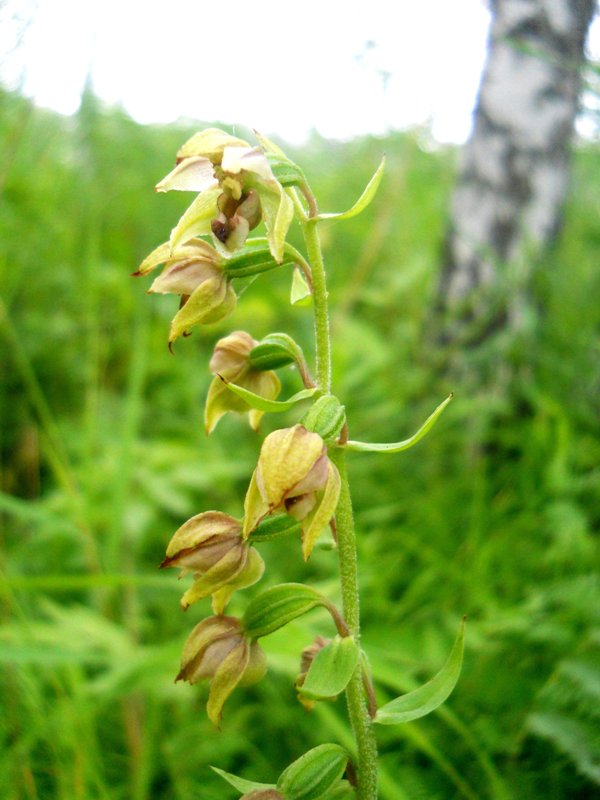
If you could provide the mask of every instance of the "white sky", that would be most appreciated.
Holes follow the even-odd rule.
[[[105,102],[122,105],[138,122],[169,122],[182,118],[243,124],[300,143],[314,127],[325,137],[342,138],[429,123],[436,139],[447,142],[461,142],[467,137],[485,53],[489,14],[484,0],[255,0],[216,0],[0,0],[0,77],[11,86],[19,86],[40,105],[68,114],[76,112],[86,75],[91,71],[94,90]],[[15,11],[31,19],[19,47],[13,50],[19,25],[9,23]]]

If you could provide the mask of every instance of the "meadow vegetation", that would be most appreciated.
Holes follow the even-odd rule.
[[[177,576],[157,572],[170,535],[191,515],[215,507],[237,516],[261,444],[243,420],[227,416],[214,438],[203,433],[203,403],[211,376],[206,366],[216,339],[241,328],[257,338],[284,329],[307,348],[312,339],[310,314],[288,303],[290,274],[279,269],[248,283],[234,317],[199,331],[170,355],[164,337],[176,299],[144,296],[144,285],[128,276],[169,231],[190,197],[154,195],[151,187],[172,167],[172,153],[200,126],[140,127],[118,110],[104,111],[88,93],[77,116],[67,119],[35,108],[14,94],[0,97],[0,411],[1,417],[0,796],[9,800],[209,800],[233,796],[208,765],[268,782],[308,747],[347,736],[344,703],[320,703],[311,714],[293,700],[299,653],[320,631],[320,611],[301,618],[263,642],[270,664],[267,679],[231,697],[222,735],[203,714],[206,689],[173,683],[182,643],[201,611],[179,612]],[[527,312],[519,330],[498,330],[477,346],[438,343],[434,310],[441,248],[456,160],[453,149],[433,148],[425,130],[338,143],[312,137],[298,157],[325,212],[342,210],[358,197],[385,151],[389,164],[374,204],[350,225],[323,228],[333,315],[334,391],[345,400],[352,438],[393,442],[412,434],[440,400],[453,390],[457,396],[428,438],[402,456],[349,455],[359,541],[363,637],[383,702],[424,682],[442,666],[463,613],[469,618],[462,677],[449,702],[424,720],[379,730],[382,800],[589,799],[600,791],[600,650],[598,366],[600,318],[599,215],[600,153],[596,144],[579,145],[564,230],[554,249],[539,264],[530,264]],[[262,546],[270,583],[301,579],[335,597],[336,567],[329,551],[319,550],[300,568],[297,547],[283,539]],[[264,432],[296,422],[292,416],[262,421]],[[284,397],[297,390],[283,370]],[[247,601],[232,599],[233,615]]]

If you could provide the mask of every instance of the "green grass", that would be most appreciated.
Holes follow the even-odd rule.
[[[325,703],[309,716],[295,699],[293,683],[300,651],[317,632],[329,632],[326,616],[316,613],[265,640],[271,667],[264,682],[235,694],[226,708],[223,733],[215,732],[204,716],[205,689],[173,684],[181,646],[191,627],[209,611],[206,603],[181,613],[177,580],[156,571],[169,537],[185,518],[212,507],[238,516],[260,443],[241,420],[226,418],[209,440],[202,430],[203,399],[210,379],[206,362],[216,339],[235,328],[248,329],[257,339],[273,330],[287,330],[311,351],[310,314],[288,306],[289,274],[272,273],[249,285],[233,318],[167,350],[166,335],[174,298],[145,296],[146,282],[128,278],[144,255],[166,237],[188,198],[155,195],[151,187],[171,166],[175,149],[192,130],[139,127],[118,112],[103,113],[89,96],[78,118],[66,120],[34,109],[13,95],[0,96],[0,302],[1,374],[0,795],[10,800],[205,799],[234,796],[207,765],[268,782],[310,746],[348,736],[343,702]],[[598,208],[599,152],[592,145],[577,152],[565,230],[553,251],[533,272],[529,324],[517,334],[502,332],[475,351],[446,353],[433,348],[431,310],[455,161],[454,152],[421,149],[417,135],[397,134],[340,144],[313,138],[298,155],[324,211],[341,211],[355,201],[385,150],[389,166],[378,197],[361,218],[324,229],[333,311],[335,390],[346,404],[353,438],[393,442],[411,434],[450,389],[458,395],[428,438],[404,455],[351,455],[360,550],[364,634],[382,703],[428,679],[444,662],[462,613],[469,616],[464,672],[450,701],[429,718],[380,732],[383,800],[589,798],[599,791],[600,597],[597,532],[600,515],[598,420]],[[297,541],[264,544],[268,583],[302,579],[336,596],[335,558],[322,549],[304,566]],[[265,431],[296,420],[291,414],[265,420]],[[231,613],[240,613],[253,589],[235,596]],[[292,374],[283,375],[291,394],[296,388]]]

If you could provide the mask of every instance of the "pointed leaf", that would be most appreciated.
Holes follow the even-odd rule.
[[[442,669],[427,683],[419,688],[388,703],[378,710],[374,722],[386,725],[398,724],[411,721],[427,715],[443,703],[452,692],[458,680],[462,665],[464,640],[465,618],[463,618],[456,638],[450,654]]]
[[[278,780],[277,789],[285,796],[286,800],[316,800],[321,797],[327,792],[341,779],[349,759],[348,752],[342,747],[336,744],[323,744],[310,750],[286,768]]]
[[[247,780],[232,774],[211,765],[211,769],[224,780],[239,791],[244,793],[259,790],[265,790],[274,789],[276,785],[256,782]]]
[[[254,639],[270,634],[316,607],[321,605],[327,607],[327,601],[319,592],[307,586],[297,583],[288,583],[278,585],[266,590],[257,596],[250,602],[242,619],[242,624],[249,638]]]
[[[345,446],[348,450],[364,452],[373,452],[396,453],[406,450],[418,443],[431,429],[441,414],[452,399],[454,395],[450,394],[434,411],[416,433],[408,439],[400,442],[392,443],[368,443],[357,441],[348,441]]]
[[[266,412],[277,413],[289,410],[301,401],[309,399],[320,394],[322,390],[317,387],[314,388],[301,390],[285,401],[270,400],[226,380],[222,375],[218,376],[229,389],[245,401],[251,407]]]
[[[311,665],[302,686],[298,687],[299,693],[310,699],[319,700],[335,697],[344,691],[357,666],[359,659],[359,649],[354,640],[351,636],[344,637],[336,636],[331,642],[318,652]]]
[[[384,155],[377,169],[360,197],[352,207],[345,212],[339,213],[330,213],[320,214],[314,218],[318,221],[333,219],[338,220],[349,219],[359,214],[370,204],[378,189],[382,179],[386,160]]]
[[[295,267],[293,272],[292,283],[290,294],[290,304],[294,306],[307,307],[312,301],[312,295],[311,290],[302,271],[299,268]]]

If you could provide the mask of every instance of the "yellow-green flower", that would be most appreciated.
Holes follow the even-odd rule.
[[[207,704],[207,713],[210,720],[218,726],[220,722],[224,703],[238,685],[245,686],[258,682],[266,673],[266,661],[263,651],[255,641],[249,641],[245,635],[239,621],[233,617],[218,615],[204,620],[194,628],[185,643],[182,655],[181,667],[175,681],[184,680],[192,684],[205,680],[210,681],[209,697]]]
[[[269,514],[279,511],[284,511],[302,523],[302,547],[304,558],[308,559],[319,536],[334,515],[340,493],[340,477],[335,465],[328,459],[326,447],[321,437],[300,425],[291,428],[274,431],[263,442],[257,466],[253,474],[245,500],[244,537],[249,536],[259,522]]]
[[[170,241],[172,248],[194,236],[212,234],[218,247],[222,246],[226,254],[243,246],[249,232],[264,220],[271,253],[278,262],[282,262],[285,239],[294,214],[292,200],[273,174],[268,160],[260,148],[251,146],[246,142],[217,129],[208,129],[196,134],[181,147],[177,155],[177,165],[156,187],[157,191],[197,191],[199,195],[182,217],[172,232]]]
[[[211,433],[219,421],[227,412],[248,413],[250,426],[256,431],[264,412],[256,409],[250,409],[244,401],[227,388],[220,376],[231,382],[268,399],[276,399],[282,387],[275,372],[271,370],[258,370],[252,367],[249,362],[250,351],[259,344],[245,331],[237,331],[217,341],[210,363],[210,370],[215,376],[209,388],[205,408],[205,425],[207,433]]]
[[[181,600],[181,605],[185,609],[202,598],[212,595],[213,612],[221,614],[234,591],[254,584],[261,578],[264,571],[264,562],[254,547],[250,547],[242,537],[242,529],[239,521],[219,511],[209,511],[194,516],[178,529],[170,541],[161,567],[175,567],[181,569],[180,577],[191,571],[196,580],[190,589],[186,591]]]
[[[187,333],[194,325],[213,323],[223,319],[234,311],[237,300],[236,295],[223,270],[224,258],[210,245],[201,239],[191,239],[186,244],[171,248],[170,243],[164,243],[157,248],[143,261],[135,275],[146,275],[161,264],[165,265],[163,271],[154,281],[150,287],[149,292],[165,294],[178,294],[181,298],[180,309],[172,320],[169,335],[170,346],[180,335]]]

